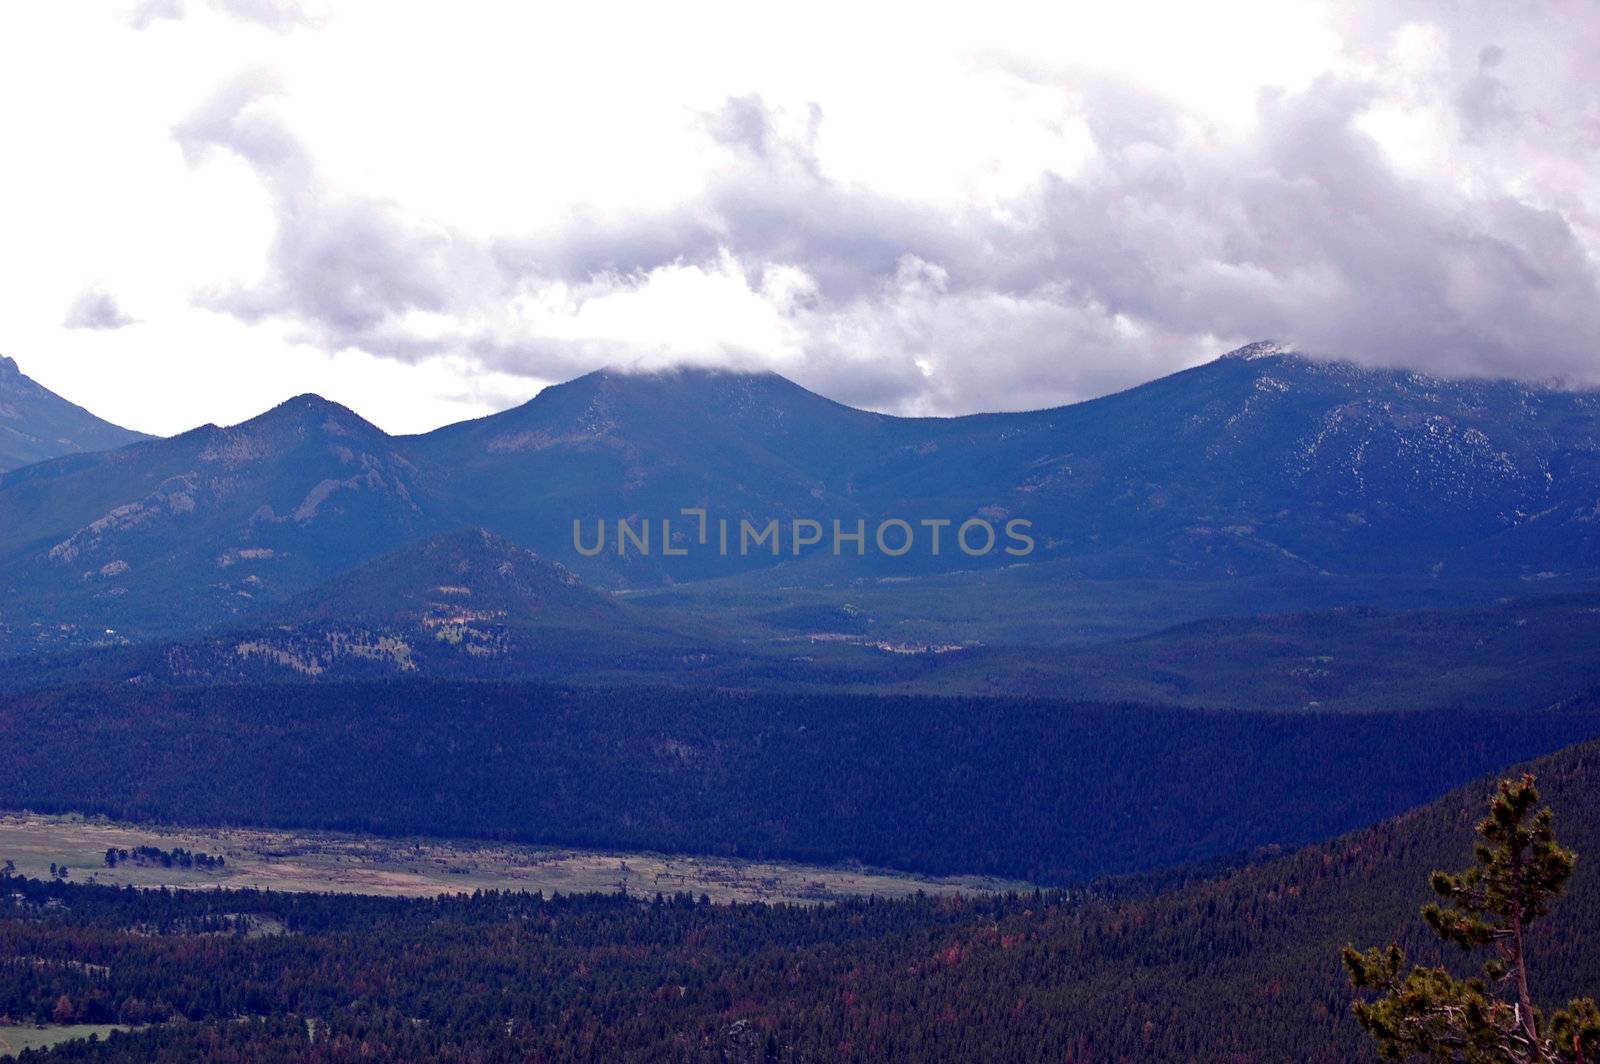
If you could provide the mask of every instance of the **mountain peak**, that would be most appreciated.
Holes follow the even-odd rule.
[[[380,429],[346,406],[313,393],[301,393],[242,423],[239,427],[260,427],[283,424],[316,425],[336,436],[354,432],[383,434]]]
[[[1224,354],[1219,358],[1244,361],[1252,361],[1282,355],[1290,355],[1296,353],[1292,346],[1273,339],[1266,339],[1249,343]]]
[[[648,380],[656,378],[702,380],[786,381],[781,375],[771,369],[742,369],[734,367],[710,365],[681,364],[651,369],[628,369],[609,367],[604,371],[614,376]]]
[[[305,392],[292,397],[272,408],[267,412],[282,411],[306,411],[320,413],[338,413],[353,414],[353,411],[341,404],[311,392]]]
[[[872,426],[882,421],[882,415],[853,409],[813,392],[775,372],[681,365],[652,371],[609,366],[548,387],[523,404],[480,419],[446,426],[422,437],[436,441],[481,438],[491,451],[535,451],[557,446],[611,446],[626,438],[628,450],[649,450],[653,443],[670,443],[673,450],[680,444],[685,418],[699,418],[702,430],[725,437],[795,431],[805,431],[807,448],[843,424]]]
[[[765,426],[797,416],[821,416],[875,424],[882,416],[854,408],[817,393],[773,370],[683,365],[660,369],[638,370],[609,367],[568,383],[575,393],[614,399],[634,409],[678,413],[693,409],[736,422]]]
[[[686,364],[659,368],[640,369],[623,366],[606,366],[556,387],[600,390],[641,395],[657,395],[689,391],[701,393],[728,389],[779,388],[799,393],[806,391],[800,386],[771,370],[744,370],[724,367],[691,365]]]
[[[23,373],[14,358],[0,355],[0,472],[69,454],[113,449],[147,438],[144,434],[112,424],[56,394]]]

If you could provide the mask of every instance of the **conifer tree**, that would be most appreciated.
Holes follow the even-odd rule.
[[[1487,816],[1476,827],[1475,864],[1461,873],[1434,872],[1429,882],[1442,901],[1424,907],[1423,918],[1438,936],[1467,950],[1492,947],[1495,955],[1485,963],[1483,978],[1458,979],[1443,967],[1414,966],[1407,974],[1405,954],[1398,945],[1361,952],[1347,946],[1342,956],[1354,987],[1382,995],[1355,1003],[1355,1015],[1385,1060],[1402,1061],[1417,1059],[1464,1064],[1600,1064],[1600,1011],[1592,999],[1576,999],[1546,1020],[1534,1004],[1530,990],[1526,942],[1528,927],[1546,915],[1573,872],[1576,855],[1556,844],[1551,810],[1537,808],[1540,798],[1531,774],[1500,782]]]

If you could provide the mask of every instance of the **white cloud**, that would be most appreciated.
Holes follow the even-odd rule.
[[[36,375],[110,417],[163,430],[251,411],[277,394],[326,389],[386,426],[413,429],[514,400],[544,384],[604,364],[660,365],[673,359],[775,369],[841,399],[922,414],[1036,406],[1099,394],[1197,361],[1237,341],[1288,334],[1318,352],[1448,371],[1597,380],[1600,233],[1589,193],[1600,144],[1600,97],[1590,77],[1600,14],[1572,1],[1518,11],[1437,4],[1161,3],[1085,8],[816,5],[784,15],[732,4],[685,10],[416,5],[358,0],[313,9],[285,0],[147,0],[110,17],[73,5],[12,6],[0,14],[0,38],[33,42],[0,68],[0,92],[39,104],[0,113],[0,133],[17,157],[52,161],[17,172],[0,220],[11,254],[0,270],[11,334],[0,339]]]
[[[113,296],[101,288],[93,286],[83,289],[68,308],[62,324],[65,328],[76,329],[113,330],[134,324],[134,319],[122,310]]]
[[[216,12],[281,33],[289,33],[297,29],[320,26],[326,16],[312,12],[299,0],[209,0],[209,8]],[[189,9],[185,0],[137,0],[122,16],[131,29],[144,30],[163,21],[178,21],[188,16]]]

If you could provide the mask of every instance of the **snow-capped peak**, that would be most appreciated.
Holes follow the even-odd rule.
[[[1262,340],[1247,344],[1221,356],[1225,359],[1255,360],[1292,353],[1293,349],[1290,345],[1274,340]]]

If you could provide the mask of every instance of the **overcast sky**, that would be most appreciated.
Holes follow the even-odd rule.
[[[296,392],[319,391],[393,431],[416,431],[519,403],[546,385],[610,363],[651,367],[682,361],[774,369],[843,402],[896,412],[941,414],[1046,406],[1107,393],[1269,336],[1317,353],[1434,371],[1600,382],[1600,76],[1600,4],[1574,2],[969,4],[646,5],[155,0],[115,4],[11,0],[0,7],[0,348],[39,381],[121,424],[161,433],[243,419]]]

